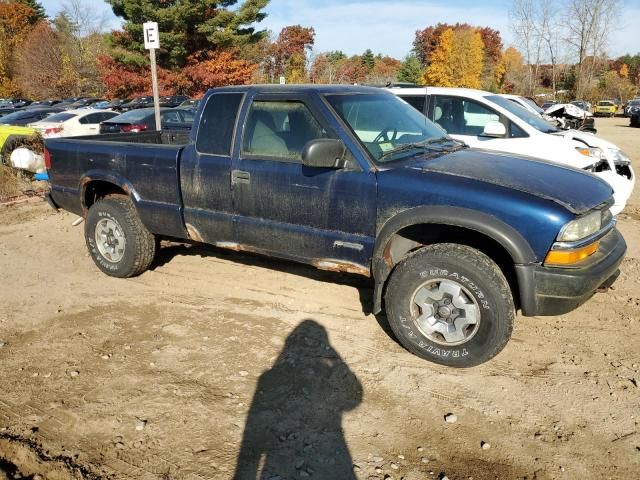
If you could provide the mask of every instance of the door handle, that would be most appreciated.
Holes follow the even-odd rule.
[[[250,182],[250,173],[246,171],[236,170],[232,170],[231,175],[231,183],[232,185],[237,184],[249,184]]]

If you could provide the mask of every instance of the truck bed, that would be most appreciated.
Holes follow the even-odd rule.
[[[189,133],[168,131],[158,132],[106,134],[71,138],[45,139],[45,146],[53,168],[49,169],[52,192],[59,206],[84,217],[87,204],[92,202],[93,193],[85,188],[88,183],[97,181],[124,186],[125,193],[133,199],[139,214],[151,232],[168,236],[187,237],[182,219],[179,168],[180,155],[189,138]]]

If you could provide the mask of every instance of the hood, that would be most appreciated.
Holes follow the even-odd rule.
[[[591,147],[598,147],[603,149],[620,150],[616,145],[595,135],[592,133],[571,129],[573,130],[569,130],[553,133],[551,135],[562,137],[567,140],[576,140],[585,143]]]
[[[410,161],[404,162],[399,167],[424,172],[436,172],[442,174],[461,177],[520,191],[560,204],[574,214],[581,214],[609,200],[613,192],[609,185],[590,173],[533,158],[473,149],[466,149],[433,158],[417,157]]]

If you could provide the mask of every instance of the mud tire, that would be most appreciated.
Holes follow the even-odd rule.
[[[154,235],[148,231],[141,221],[130,199],[122,195],[112,195],[99,200],[90,207],[85,223],[84,233],[87,247],[90,254],[98,268],[108,275],[120,278],[134,277],[146,271],[152,263],[156,253],[157,243]],[[95,232],[98,224],[102,219],[111,219],[120,225],[126,242],[124,253],[119,261],[115,263],[110,261],[101,253],[96,244]]]
[[[408,350],[418,356],[436,363],[453,367],[472,367],[490,360],[504,348],[511,336],[515,314],[513,297],[509,284],[499,267],[488,257],[479,251],[467,246],[456,244],[436,244],[419,249],[408,256],[396,266],[387,285],[385,301],[388,322],[399,342]],[[415,313],[412,309],[412,299],[414,292],[431,279],[445,278],[462,286],[471,294],[480,311],[480,321],[475,334],[467,341],[457,346],[449,346],[433,341],[422,332],[414,321]]]

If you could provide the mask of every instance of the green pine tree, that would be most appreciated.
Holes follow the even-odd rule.
[[[406,56],[399,71],[398,76],[398,81],[403,82],[407,82],[416,84],[420,84],[421,82],[423,72],[422,70],[422,66],[418,58],[415,54],[411,54]]]
[[[370,71],[372,70],[375,64],[375,57],[371,49],[367,49],[364,53],[361,58],[362,60],[362,64]]]
[[[161,47],[158,59],[160,66],[173,70],[183,67],[189,57],[197,53],[232,47],[239,47],[256,42],[266,36],[266,30],[256,30],[254,25],[264,19],[266,15],[263,10],[270,0],[243,0],[238,8],[232,8],[239,0],[190,0],[158,2],[151,2],[147,0],[105,0],[110,4],[115,15],[125,20],[123,27],[125,34],[111,35],[111,45],[116,48],[115,59],[123,63],[144,63],[143,22],[154,21],[158,23]]]

